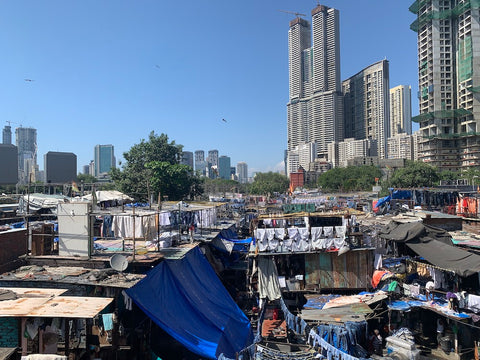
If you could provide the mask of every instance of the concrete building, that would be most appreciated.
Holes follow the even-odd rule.
[[[417,19],[409,27],[417,33],[419,92],[419,115],[411,119],[419,124],[420,136],[418,159],[443,169],[457,170],[480,166],[480,99],[478,95],[480,91],[480,33],[480,4],[476,1],[452,0],[417,0],[408,9],[417,15]]]
[[[19,181],[21,184],[25,184],[29,182],[34,182],[36,179],[36,172],[38,171],[37,158],[37,130],[33,128],[28,128],[20,127],[15,130],[16,145],[18,150],[18,167]]]
[[[194,169],[194,156],[193,152],[187,151],[183,151],[180,163],[192,167],[190,168]]]
[[[7,125],[6,125],[3,130],[2,133],[2,144],[12,144],[12,133],[11,126]]]
[[[243,184],[248,182],[248,164],[245,162],[241,162],[237,163],[237,173],[238,181]]]
[[[77,176],[76,172],[77,166],[77,157],[74,153],[62,152],[49,152],[44,155],[45,183],[69,183],[76,180]]]
[[[110,144],[106,145],[96,145],[94,149],[94,176],[97,178],[108,176],[108,174],[112,168],[115,168],[114,146]]]
[[[390,89],[390,136],[393,137],[399,134],[412,134],[411,107],[411,86],[400,85]]]
[[[329,158],[331,158],[333,167],[344,167],[348,166],[348,161],[357,157],[374,157],[378,156],[377,141],[376,139],[370,139],[356,140],[353,138],[348,138],[341,142],[329,144]]]
[[[228,180],[231,179],[231,161],[230,157],[222,155],[218,159],[218,176],[219,178]]]
[[[339,20],[339,10],[319,5],[312,10],[312,28],[307,20],[297,18],[291,21],[288,34],[289,52],[289,101],[287,105],[287,118],[288,152],[293,151],[296,146],[307,143],[316,143],[316,157],[327,157],[327,145],[334,141],[339,141],[343,139],[343,102],[341,90],[340,71]]]
[[[345,138],[353,138],[357,140],[367,139],[376,140],[378,145],[378,156],[384,159],[387,155],[387,139],[390,133],[389,128],[390,123],[389,116],[389,65],[387,60],[382,60],[367,67],[348,79],[344,80],[342,84],[344,98],[345,126]]]
[[[308,169],[310,165],[316,158],[316,145],[315,141],[310,143],[297,145],[289,152],[288,164],[287,169],[287,176],[293,172],[297,172],[300,165],[304,169]]]
[[[409,135],[405,133],[401,133],[387,139],[387,151],[389,159],[401,159],[414,160],[414,135]]]
[[[0,169],[2,169],[0,172],[0,184],[17,184],[18,180],[18,152],[17,147],[11,144],[0,144]]]

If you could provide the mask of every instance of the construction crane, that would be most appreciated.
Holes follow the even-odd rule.
[[[297,18],[301,16],[306,16],[306,15],[301,13],[289,11],[281,10],[278,11],[282,12],[295,15]]]

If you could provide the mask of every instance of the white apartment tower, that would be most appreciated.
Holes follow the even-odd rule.
[[[412,135],[411,109],[411,87],[406,85],[400,85],[390,89],[390,136],[393,137],[399,134],[405,134]]]
[[[456,170],[480,166],[480,99],[478,95],[480,88],[480,2],[476,0],[417,0],[408,9],[417,15],[417,20],[411,24],[411,29],[417,32],[419,90],[419,115],[411,119],[419,123],[420,138],[418,159],[440,168]]]
[[[18,166],[19,182],[24,184],[36,181],[36,172],[38,171],[37,158],[37,130],[33,128],[18,127],[15,131],[15,135],[16,145],[18,149]]]
[[[414,136],[405,133],[401,133],[388,138],[387,144],[388,156],[389,159],[401,159],[414,160],[414,140],[415,142]]]
[[[387,154],[387,139],[390,133],[389,129],[390,125],[389,103],[389,64],[387,60],[381,60],[367,67],[348,79],[342,82],[344,101],[345,122],[344,126],[346,138],[353,138],[357,140],[368,139],[377,141],[378,151],[379,158],[386,158]]]
[[[343,101],[341,92],[340,69],[339,22],[339,11],[320,4],[311,11],[312,19],[312,31],[308,21],[298,18],[291,21],[288,34],[289,50],[289,101],[287,105],[287,117],[288,151],[292,151],[295,147],[303,144],[314,143],[317,151],[316,157],[328,157],[327,147],[330,142],[343,140]]]
[[[247,183],[248,181],[248,166],[246,162],[241,162],[237,163],[237,174],[239,183]]]

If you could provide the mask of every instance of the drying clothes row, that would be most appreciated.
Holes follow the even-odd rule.
[[[296,316],[289,311],[287,306],[286,306],[285,302],[282,297],[280,300],[280,304],[283,312],[288,329],[292,330],[296,333],[302,335],[307,335],[307,330],[308,326],[304,319],[300,317]]]
[[[338,349],[329,343],[325,340],[312,329],[310,332],[308,341],[310,345],[320,348],[318,351],[321,356],[316,359],[340,360],[356,360],[360,359],[344,352]]]
[[[114,236],[121,238],[132,238],[150,240],[150,241],[155,237],[157,233],[157,229],[155,225],[155,220],[153,216],[114,216],[112,223],[112,228]]]
[[[158,222],[159,226],[168,226],[189,225],[193,225],[198,226],[203,228],[207,228],[214,227],[217,221],[217,211],[216,207],[206,209],[190,211],[164,211],[158,214]]]
[[[312,227],[310,230],[305,227],[278,228],[256,229],[255,236],[257,240],[258,248],[260,252],[271,251],[291,251],[296,252],[300,251],[340,249],[345,244],[346,230],[346,226],[327,226],[323,227]]]
[[[456,205],[456,211],[458,215],[462,215],[466,216],[471,214],[474,215],[478,214],[480,205],[480,203],[479,199],[471,197],[460,197],[457,202]]]

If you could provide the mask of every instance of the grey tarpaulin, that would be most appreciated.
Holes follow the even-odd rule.
[[[276,266],[272,258],[262,256],[258,258],[258,272],[259,296],[261,300],[267,298],[270,300],[275,300],[281,298],[281,294],[280,285],[278,279],[278,275]]]

